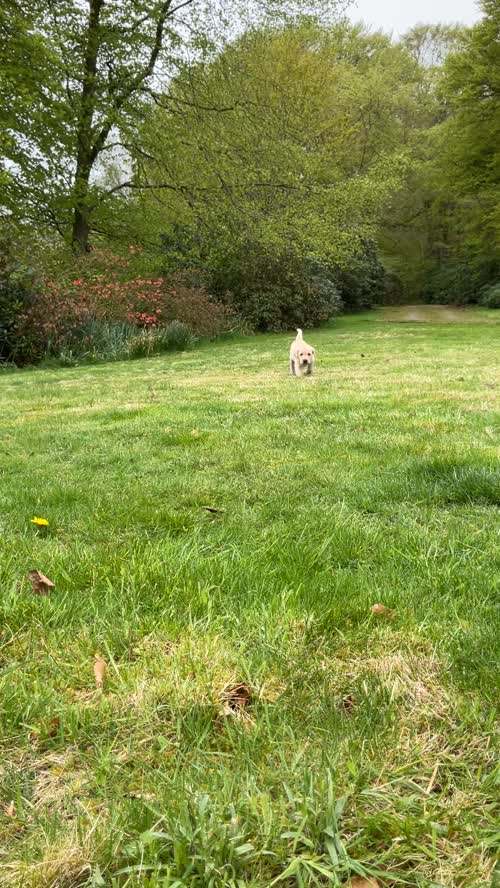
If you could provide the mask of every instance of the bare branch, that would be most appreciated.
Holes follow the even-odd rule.
[[[172,9],[170,11],[170,16],[172,16],[181,9],[192,4],[193,0],[184,0],[184,2],[182,2]]]

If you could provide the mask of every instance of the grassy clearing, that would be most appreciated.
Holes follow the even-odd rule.
[[[497,828],[494,728],[497,679],[500,486],[496,422],[498,326],[490,313],[462,313],[457,324],[387,323],[385,314],[340,319],[334,327],[309,335],[319,354],[317,376],[302,380],[287,377],[287,336],[265,336],[125,364],[4,374],[0,379],[2,440],[0,510],[1,582],[0,884],[22,888],[97,886],[300,886],[348,884],[353,874],[377,873],[381,884],[473,888],[492,885]],[[57,583],[50,597],[34,596],[24,575],[36,566]],[[96,651],[108,661],[104,692],[96,691],[92,663]],[[34,514],[48,518],[52,532],[42,537],[29,523]],[[394,609],[395,619],[371,614],[375,601]]]

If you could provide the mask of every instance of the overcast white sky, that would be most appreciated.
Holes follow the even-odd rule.
[[[442,22],[449,23],[461,22],[467,24],[471,24],[478,20],[481,16],[477,3],[473,0],[356,0],[349,9],[350,18],[355,21],[362,20],[376,28],[380,28],[389,33],[393,32],[395,36],[406,31],[417,22],[432,23]]]

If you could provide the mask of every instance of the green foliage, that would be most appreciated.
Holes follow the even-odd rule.
[[[39,233],[30,240],[49,242],[48,225],[80,251],[107,238],[122,247],[139,243],[143,253],[134,255],[138,278],[151,279],[161,267],[171,273],[195,274],[257,329],[319,322],[338,306],[337,288],[347,309],[400,299],[477,302],[481,288],[497,282],[500,269],[500,199],[499,14],[495,0],[483,0],[484,19],[472,28],[418,24],[396,44],[386,35],[335,20],[337,4],[317,3],[318,19],[294,14],[311,10],[308,2],[245,3],[219,4],[215,16],[209,0],[189,0],[174,14],[170,5],[132,0],[116,5],[93,0],[88,8],[75,0],[59,0],[57,10],[46,0],[10,0],[0,14],[0,32],[6,45],[0,65],[0,96],[7,110],[0,138],[5,163],[0,174],[1,206],[28,227],[36,219]],[[294,278],[298,305],[293,309],[289,276]],[[63,261],[53,280],[66,274]],[[331,16],[319,16],[329,4]],[[257,264],[251,269],[246,250]]]
[[[9,0],[0,13],[0,34],[2,38],[2,59],[0,65],[0,104],[6,112],[0,132],[1,157],[0,180],[4,187],[0,204],[19,219],[52,227],[79,252],[87,252],[91,233],[105,225],[110,201],[119,208],[122,189],[133,187],[127,170],[144,155],[137,131],[155,97],[155,69],[161,69],[161,80],[167,82],[188,65],[189,57],[201,60],[211,55],[248,22],[286,17],[290,11],[308,7],[307,1],[273,0],[263,11],[259,2],[235,1],[228,10],[223,3],[215,10],[209,0],[185,0],[179,4],[157,0],[123,0],[119,3],[90,0],[88,4],[72,0]],[[333,11],[337,4],[317,1],[317,9],[327,5]]]
[[[482,0],[484,18],[465,35],[461,50],[448,56],[445,62],[441,90],[443,97],[451,106],[452,112],[445,126],[447,142],[443,159],[448,162],[453,161],[453,183],[455,191],[468,194],[475,190],[484,193],[492,189],[498,194],[500,187],[500,8],[496,0]]]
[[[419,67],[421,86],[427,91],[431,91],[439,75],[439,71],[448,56],[460,48],[466,32],[466,28],[459,25],[449,25],[440,23],[432,24],[424,24],[420,23],[411,28],[401,39],[402,44],[409,52]]]
[[[440,133],[438,165],[442,178],[442,186],[457,206],[457,221],[464,223],[462,232],[457,232],[452,258],[459,257],[468,264],[480,282],[497,282],[500,272],[500,9],[496,3],[486,0],[483,4],[484,19],[467,33],[461,51],[449,55],[445,63],[441,89],[444,100],[449,104],[451,112]],[[477,301],[477,291],[471,301]]]
[[[393,300],[390,295],[391,281],[381,262],[375,245],[371,242],[363,242],[361,250],[352,258],[347,267],[328,265],[309,259],[304,259],[291,251],[265,253],[260,243],[235,242],[220,259],[220,264],[208,271],[207,286],[214,295],[233,306],[252,328],[260,331],[288,329],[300,326],[316,326],[335,316],[342,307],[350,311],[371,308],[375,305]]]
[[[402,118],[409,90],[400,86],[405,65],[412,71],[414,65],[405,52],[382,37],[358,36],[359,58],[352,61],[351,30],[346,26],[331,32],[309,22],[294,27],[248,32],[209,64],[192,68],[187,75],[180,75],[171,87],[176,101],[164,96],[143,130],[144,146],[154,161],[143,160],[137,172],[138,186],[146,176],[149,188],[131,209],[130,224],[135,225],[139,216],[144,239],[151,245],[162,234],[174,245],[179,224],[191,232],[192,259],[198,250],[206,267],[219,267],[235,241],[256,243],[264,255],[295,253],[304,260],[314,259],[323,265],[348,265],[360,250],[364,238],[373,236],[382,207],[398,186],[404,162],[401,149]],[[384,101],[374,102],[373,93],[384,88]],[[366,134],[366,121],[374,119]]]
[[[424,28],[416,37],[439,38],[437,46],[423,42],[424,55],[430,52],[440,64],[424,70],[424,100],[420,94],[416,107],[426,106],[428,118],[416,117],[413,138],[413,163],[404,188],[396,198],[386,218],[381,242],[391,265],[402,277],[410,298],[426,298],[437,302],[476,303],[482,286],[497,282],[500,272],[500,69],[500,22],[497,3],[484,2],[484,18],[472,28],[449,34],[443,50],[442,37]]]
[[[388,275],[381,261],[375,244],[369,241],[364,243],[361,251],[346,268],[337,270],[335,278],[343,304],[348,311],[370,309],[375,305],[393,301],[390,294],[391,283]]]
[[[18,258],[19,254],[19,247],[12,235],[6,234],[0,240],[0,362],[17,360],[24,347],[20,326],[22,316],[34,302],[37,286],[35,271]]]
[[[426,280],[426,287],[424,294],[427,301],[435,303],[451,303],[459,305],[464,305],[478,302],[481,290],[482,281],[477,269],[467,262],[447,256],[445,260],[429,270]]]
[[[500,281],[498,283],[487,285],[480,289],[479,294],[478,303],[483,307],[495,309],[500,309]]]
[[[232,306],[253,329],[259,331],[288,329],[300,326],[316,326],[334,316],[339,310],[341,302],[334,278],[326,269],[316,262],[304,260],[291,250],[280,252],[266,252],[260,243],[241,241],[233,244],[231,249],[220,258],[220,263],[210,269],[208,276],[208,287],[216,297]]]

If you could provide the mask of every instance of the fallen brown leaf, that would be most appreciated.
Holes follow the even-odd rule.
[[[99,689],[103,687],[105,671],[107,665],[105,660],[96,653],[94,656],[94,670],[96,685]]]
[[[233,686],[226,687],[223,692],[223,699],[226,707],[229,711],[236,712],[240,711],[247,707],[251,701],[252,697],[252,693],[249,687],[245,683],[240,683]]]
[[[57,736],[59,731],[60,724],[60,720],[59,716],[55,716],[55,717],[51,719],[49,727],[49,737],[53,738]]]
[[[14,801],[11,801],[6,810],[6,816],[10,817],[11,818],[15,818],[16,816],[16,810],[15,806]]]
[[[350,694],[346,694],[342,699],[342,706],[346,713],[351,713],[355,706],[355,698]]]
[[[50,590],[51,589],[55,588],[55,584],[42,573],[37,570],[30,570],[28,573],[28,577],[32,585],[34,593],[38,595],[47,595]]]
[[[375,879],[370,877],[366,878],[364,877],[356,876],[351,879],[351,888],[380,888],[380,883]]]
[[[370,607],[371,612],[377,615],[384,615],[393,619],[395,615],[392,610],[380,603],[376,603]]]

